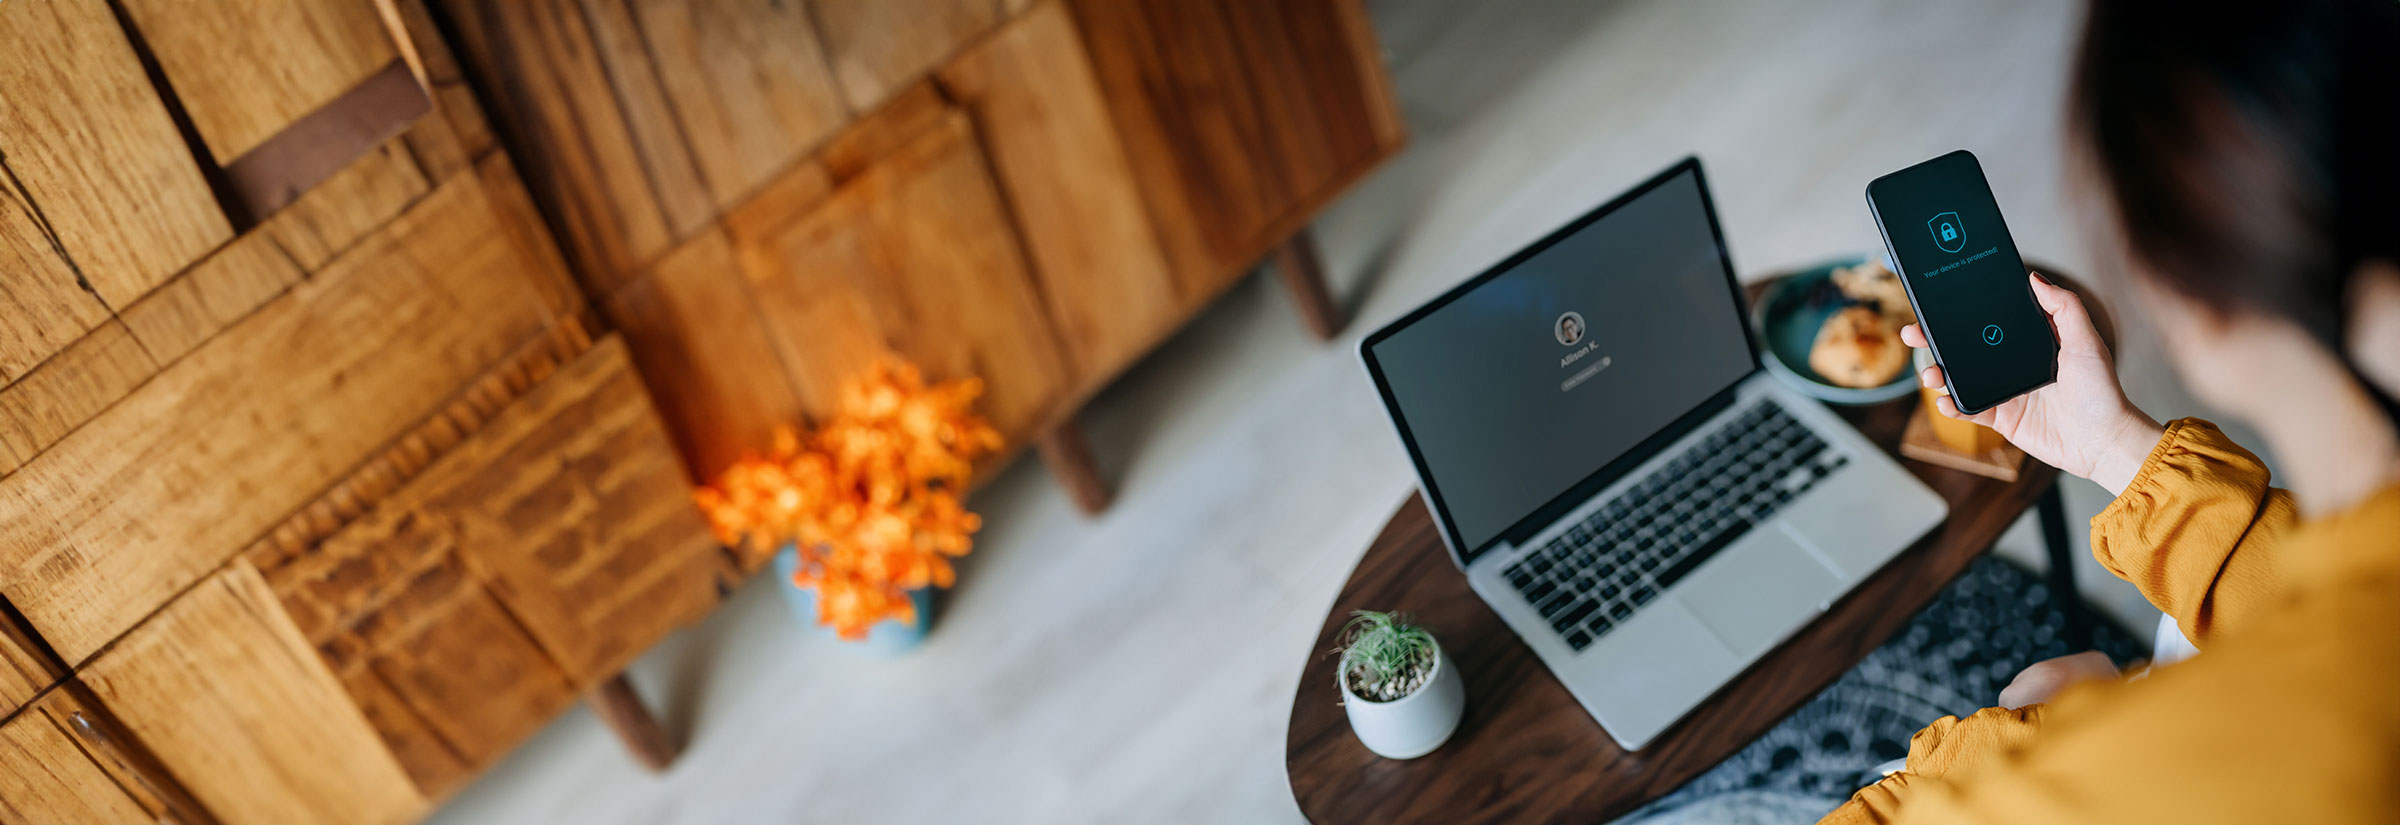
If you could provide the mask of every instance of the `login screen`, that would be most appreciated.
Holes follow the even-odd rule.
[[[2032,297],[2024,266],[1977,159],[1962,149],[1876,180],[1868,188],[1868,198],[1885,235],[1887,245],[1962,409],[1980,410],[2051,381],[2055,373],[2056,343],[2046,315]]]

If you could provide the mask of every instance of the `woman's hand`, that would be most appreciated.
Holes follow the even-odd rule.
[[[2013,709],[2048,701],[2066,687],[2084,681],[2117,677],[2121,674],[2107,655],[2095,650],[2045,660],[2032,664],[2022,671],[1999,693],[1998,702],[2001,707]]]
[[[1962,416],[1950,397],[1939,398],[1935,405],[1942,414],[1987,426],[2030,455],[2064,471],[2097,482],[2114,494],[2120,494],[2164,433],[2162,427],[2126,400],[2107,350],[2080,299],[2073,293],[2029,272],[2034,295],[2050,319],[2060,345],[2055,382],[1970,416]],[[1901,328],[1901,338],[1909,347],[1922,348],[1928,345],[1922,330],[1914,323]],[[1941,366],[1929,366],[1919,375],[1923,387],[1947,387]]]

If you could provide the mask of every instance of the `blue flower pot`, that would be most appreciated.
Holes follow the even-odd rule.
[[[933,616],[933,587],[909,591],[917,615],[914,623],[888,619],[871,626],[865,639],[853,642],[846,641],[844,646],[864,655],[881,658],[897,657],[921,646],[927,636]],[[790,582],[798,566],[796,549],[787,545],[774,556],[772,566],[778,578],[779,589],[799,623],[828,637],[839,638],[833,628],[818,624],[813,590],[795,586]]]

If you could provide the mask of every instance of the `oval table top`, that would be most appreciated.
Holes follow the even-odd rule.
[[[1329,611],[1303,669],[1287,727],[1287,777],[1302,813],[1316,823],[1603,822],[1676,789],[1758,737],[1895,633],[2054,484],[2057,470],[2030,459],[2012,483],[1901,458],[1900,462],[1949,503],[1948,519],[1640,751],[1621,750],[1529,650],[1472,591],[1451,561],[1421,497],[1412,493],[1363,555]],[[1405,761],[1383,759],[1366,750],[1347,727],[1329,652],[1346,617],[1355,609],[1404,610],[1435,632],[1468,681],[1465,715],[1452,739],[1427,756]],[[1893,456],[1918,395],[1888,403],[1835,410]],[[2113,318],[2088,290],[2047,268],[2036,270],[2085,296],[2105,341],[2115,341]],[[1750,301],[1756,301],[1772,278],[1747,285]]]

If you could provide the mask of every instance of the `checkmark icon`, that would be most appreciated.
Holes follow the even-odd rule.
[[[1997,325],[1987,325],[1982,332],[1983,341],[1988,345],[1995,345],[2001,342],[2003,335],[2002,329]]]

